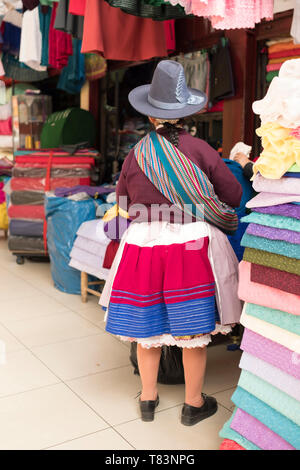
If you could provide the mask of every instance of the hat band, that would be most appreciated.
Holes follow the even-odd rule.
[[[188,103],[184,102],[185,103],[176,102],[178,103],[170,103],[164,102],[154,99],[148,94],[148,102],[152,105],[158,108],[167,110],[171,110],[180,109],[186,107]]]

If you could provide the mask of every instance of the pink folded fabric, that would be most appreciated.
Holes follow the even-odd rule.
[[[262,192],[246,203],[246,208],[264,207],[280,205],[282,204],[296,202],[300,202],[300,195],[290,194],[281,194],[269,192]]]
[[[300,357],[289,349],[246,328],[244,331],[241,347],[242,350],[278,368],[284,372],[300,380]]]
[[[0,135],[12,135],[12,117],[7,118],[9,119],[4,120],[0,120]]]
[[[296,315],[300,315],[300,296],[288,293],[275,288],[256,283],[251,281],[251,263],[243,260],[239,265],[239,277],[240,279],[238,293],[240,299],[246,302],[284,311],[284,312]]]
[[[251,442],[263,450],[294,450],[296,449],[281,437],[266,426],[258,420],[250,415],[244,411],[238,408],[234,416],[230,427]]]
[[[269,192],[281,194],[293,194],[300,195],[300,188],[299,179],[295,178],[283,177],[279,179],[269,179],[264,177],[257,173],[254,178],[253,183],[253,187],[256,192]]]
[[[282,64],[283,63],[277,63],[275,64],[268,64],[266,68],[267,72],[272,71],[276,71],[280,69]]]

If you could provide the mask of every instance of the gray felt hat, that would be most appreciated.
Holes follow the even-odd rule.
[[[128,98],[131,105],[140,113],[154,118],[163,119],[176,119],[186,117],[195,114],[205,107],[207,100],[206,95],[201,91],[187,87],[185,77],[183,66],[178,62],[170,60],[163,60],[156,67],[151,84],[140,86],[132,90],[129,94]]]

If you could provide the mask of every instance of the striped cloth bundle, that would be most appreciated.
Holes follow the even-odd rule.
[[[299,243],[300,239],[299,210],[296,193],[300,183],[296,184],[295,165],[281,178],[262,177],[259,173],[255,176],[254,186],[257,190],[257,182],[261,183],[260,194],[246,204],[253,212],[243,220],[250,223],[241,243],[245,249],[243,261],[240,263],[239,298],[245,302],[241,322],[245,329],[241,346],[243,352],[240,365],[242,371],[237,388],[231,399],[236,407],[232,417],[224,426],[219,435],[224,439],[221,449],[271,450],[300,450],[300,260]],[[287,192],[294,182],[294,191]],[[284,43],[289,52],[288,43]],[[263,207],[260,201],[266,201]],[[286,197],[282,198],[283,191]]]
[[[266,80],[269,84],[274,77],[278,76],[278,74],[282,64],[288,60],[295,59],[300,57],[300,44],[294,44],[293,40],[291,37],[289,41],[284,41],[280,39],[274,45],[274,40],[270,46],[267,42],[268,52],[268,63],[266,67]]]

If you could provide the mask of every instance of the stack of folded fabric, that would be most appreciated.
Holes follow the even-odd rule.
[[[277,40],[272,40],[267,42],[268,50],[268,59],[266,81],[271,82],[274,77],[278,76],[279,71],[283,63],[288,60],[298,58],[300,57],[300,44],[295,44],[292,38],[281,38]]]
[[[34,151],[20,151],[15,153],[15,163],[12,174],[10,204],[8,210],[8,215],[10,219],[9,230],[9,250],[14,251],[47,252],[45,216],[44,202],[45,192],[62,186],[69,188],[78,185],[90,185],[94,167],[95,158],[98,153],[92,150],[79,151],[72,155],[64,151],[50,151],[45,149]]]
[[[85,272],[100,279],[106,280],[110,269],[105,269],[103,265],[107,248],[111,241],[105,234],[104,227],[105,222],[101,219],[95,219],[95,220],[84,222],[77,231],[77,237],[75,240],[70,256],[71,259],[69,265],[74,268],[80,271]]]
[[[13,165],[6,157],[0,157],[0,229],[6,232],[8,228],[8,220],[6,202],[6,194],[4,190],[5,185],[10,178]]]
[[[259,194],[246,204],[253,212],[242,220],[249,224],[241,243],[245,248],[243,260],[240,264],[239,296],[245,303],[241,321],[245,329],[241,347],[243,353],[240,364],[242,371],[237,388],[232,397],[236,408],[231,419],[222,429],[221,436],[225,438],[222,448],[229,449],[228,439],[248,450],[300,450],[300,194],[300,148],[293,149],[288,145],[292,122],[288,119],[293,116],[294,124],[300,119],[300,107],[293,107],[292,100],[287,107],[282,105],[283,93],[277,99],[277,114],[275,104],[272,110],[265,108],[268,96],[253,106],[254,111],[259,109],[261,118],[271,112],[275,122],[264,124],[270,129],[273,123],[277,127],[283,109],[289,126],[284,132],[280,129],[281,141],[278,137],[278,129],[270,135],[265,134],[263,141],[263,154],[267,151],[264,144],[274,143],[277,152],[276,159],[278,165],[272,164],[270,155],[262,155],[263,164],[258,160],[254,167],[255,174],[253,187]],[[274,79],[287,85],[287,71],[295,70],[288,79],[300,88],[300,58],[291,63],[292,68],[283,66],[278,77]],[[288,162],[290,167],[281,175]],[[266,161],[270,157],[270,168]]]

